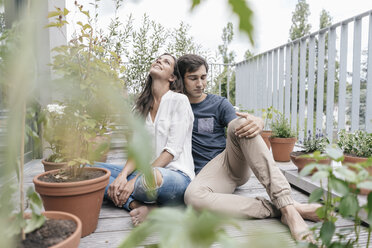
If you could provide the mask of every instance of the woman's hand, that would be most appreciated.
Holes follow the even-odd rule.
[[[136,175],[136,177],[128,181],[125,185],[122,192],[121,193],[118,197],[119,204],[117,205],[121,206],[124,205],[127,201],[129,197],[133,192],[134,191],[134,187],[137,177]]]
[[[119,174],[119,175],[109,186],[107,193],[110,198],[116,206],[119,206],[120,200],[119,202],[119,197],[122,193],[124,189],[124,188],[128,181],[126,176],[122,174]]]

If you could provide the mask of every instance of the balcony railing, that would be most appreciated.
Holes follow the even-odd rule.
[[[322,132],[332,141],[338,130],[345,129],[352,131],[362,129],[372,132],[372,10],[340,22],[258,55],[248,60],[236,64],[236,105],[248,109],[254,110],[258,116],[261,109],[271,106],[283,113],[291,123],[291,127],[299,132],[299,140],[302,140],[307,133]]]

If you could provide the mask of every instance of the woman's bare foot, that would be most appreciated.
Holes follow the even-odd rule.
[[[283,224],[287,225],[289,228],[293,238],[298,241],[305,240],[309,242],[313,242],[313,239],[310,233],[307,225],[304,220],[296,209],[293,205],[289,205],[287,206],[280,209],[280,210],[282,214],[281,220]]]
[[[295,208],[301,216],[304,219],[316,222],[319,222],[320,220],[320,219],[316,213],[316,210],[321,207],[322,207],[322,205],[317,203],[305,204],[300,203],[295,201],[293,206],[295,207]]]
[[[140,224],[145,220],[149,213],[153,208],[156,208],[153,206],[143,205],[139,207],[134,209],[129,213],[131,216],[132,222],[134,226],[138,226]]]

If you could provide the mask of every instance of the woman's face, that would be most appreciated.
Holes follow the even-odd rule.
[[[162,55],[154,61],[151,66],[150,70],[150,74],[153,79],[160,78],[158,79],[163,79],[168,81],[171,82],[175,80],[175,76],[173,74],[174,68],[174,64],[175,62],[172,56],[168,55]]]

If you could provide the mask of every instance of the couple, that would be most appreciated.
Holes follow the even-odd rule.
[[[101,163],[100,165],[111,171],[110,185],[106,188],[105,196],[112,200],[114,204],[129,211],[134,225],[143,222],[150,211],[156,206],[187,203],[197,209],[207,209],[217,212],[247,218],[264,218],[281,216],[282,222],[288,225],[293,237],[299,241],[307,231],[307,225],[303,219],[318,220],[315,211],[320,205],[310,204],[301,204],[293,201],[289,184],[275,163],[260,134],[263,128],[263,119],[244,113],[236,113],[232,105],[223,97],[204,93],[207,81],[208,64],[201,56],[190,54],[182,56],[177,60],[171,54],[163,54],[152,63],[145,87],[136,102],[135,111],[145,119],[146,127],[153,136],[156,156],[152,163],[156,187],[156,197],[151,200],[146,193],[149,189],[143,176],[137,172],[135,164],[130,160],[122,167]],[[262,198],[250,198],[232,194],[235,188],[246,183],[250,177],[252,171],[264,186],[272,202]]]

